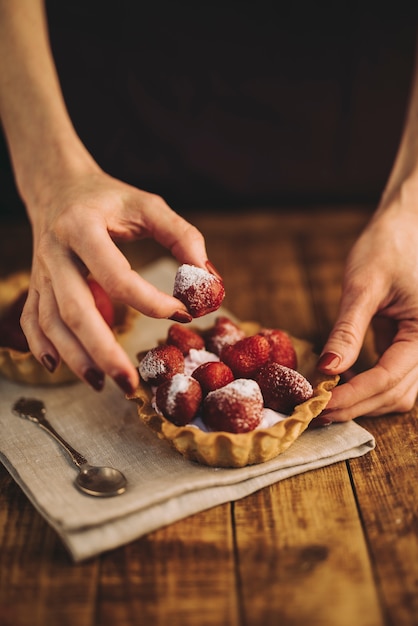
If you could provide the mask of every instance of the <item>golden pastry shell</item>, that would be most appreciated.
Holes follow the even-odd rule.
[[[139,416],[143,422],[156,432],[159,438],[168,440],[175,449],[188,459],[208,466],[237,468],[265,462],[274,458],[289,448],[292,444],[306,429],[313,418],[319,415],[326,406],[331,396],[331,391],[338,384],[339,376],[327,376],[316,371],[317,358],[312,349],[312,345],[308,342],[291,336],[298,358],[298,371],[310,381],[314,389],[314,394],[310,399],[297,406],[291,415],[270,428],[254,430],[246,433],[238,434],[220,431],[207,433],[191,425],[178,427],[154,410],[151,404],[152,392],[151,387],[141,380],[139,387],[129,399],[136,402]],[[254,322],[245,322],[240,324],[247,336],[257,333],[261,326]]]
[[[50,373],[35,358],[30,352],[21,352],[11,348],[0,346],[0,374],[12,381],[20,383],[35,385],[55,385],[79,381],[77,377],[63,361],[54,373]],[[30,276],[29,272],[21,271],[10,275],[0,281],[0,318],[12,304],[22,291],[26,290],[29,286]],[[119,303],[114,303],[115,309],[115,324],[112,329],[118,341],[122,340],[132,328],[135,319],[138,313],[132,309]]]

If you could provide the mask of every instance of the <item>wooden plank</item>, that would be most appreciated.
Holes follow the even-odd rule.
[[[384,607],[388,617],[388,623],[398,626],[413,626],[418,624],[418,431],[417,427],[418,407],[410,414],[376,418],[362,418],[359,422],[375,436],[377,444],[374,452],[359,459],[350,461],[356,495],[358,501]]]
[[[230,505],[226,504],[190,517],[153,533],[112,554],[103,556],[102,561],[97,622],[101,626],[129,626],[137,624],[150,624],[158,626],[234,626],[239,624]]]
[[[0,465],[0,552],[1,556],[0,579],[0,623],[4,626],[42,626],[57,624],[61,626],[71,626],[75,623],[82,626],[91,626],[94,622],[95,594],[98,572],[97,561],[74,566],[54,532],[32,506],[18,486],[14,483],[4,468]]]
[[[235,504],[235,527],[241,585],[241,594],[246,626],[299,626],[306,623],[315,626],[379,626],[383,623],[363,533],[344,462],[290,478]]]

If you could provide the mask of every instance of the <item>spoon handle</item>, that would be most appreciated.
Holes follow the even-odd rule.
[[[21,398],[13,408],[15,413],[30,420],[38,425],[58,442],[68,454],[75,465],[79,468],[83,465],[88,464],[87,459],[71,446],[54,428],[47,419],[45,415],[45,409],[42,403],[36,400],[26,399]]]
[[[53,437],[65,450],[69,455],[74,464],[79,468],[83,465],[87,464],[87,459],[76,450],[65,440],[62,437],[53,427],[45,417],[41,420],[43,421],[39,420],[37,422],[39,426]]]

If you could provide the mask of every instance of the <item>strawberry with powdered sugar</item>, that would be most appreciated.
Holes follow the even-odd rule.
[[[216,318],[214,326],[205,332],[205,341],[207,350],[219,356],[225,346],[234,344],[245,337],[244,331],[236,324],[231,320],[225,316],[220,316]]]
[[[296,406],[309,399],[313,394],[313,388],[309,381],[301,374],[297,371],[277,363],[269,363],[260,368],[256,375],[255,379],[259,385],[263,396],[265,406],[275,411],[287,414],[291,414]]]
[[[171,345],[163,344],[148,351],[140,361],[138,369],[141,378],[152,386],[156,386],[162,383],[178,373],[183,373],[185,366],[184,356],[178,347]]]
[[[263,398],[258,384],[253,379],[236,379],[230,383],[209,393],[206,397],[203,404],[203,421],[210,429],[235,433],[244,433],[253,430],[260,424],[263,413]]]
[[[220,306],[225,295],[224,285],[220,279],[207,271],[192,265],[184,264],[178,268],[174,283],[173,296],[179,299],[187,308],[192,317],[197,318],[205,315],[218,309]]]
[[[191,422],[197,414],[200,408],[202,399],[202,391],[199,383],[193,377],[179,373],[157,387],[155,399],[156,405],[165,417],[177,426],[182,426]]]

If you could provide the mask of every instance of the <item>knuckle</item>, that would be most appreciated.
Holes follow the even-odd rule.
[[[126,301],[132,297],[134,281],[133,282],[131,272],[129,272],[127,276],[120,274],[115,275],[113,274],[108,274],[107,276],[101,277],[104,290],[110,297],[116,300]]]
[[[70,297],[65,299],[65,297],[59,304],[59,311],[61,318],[66,325],[75,332],[79,328],[82,320],[82,312],[79,305],[77,301]]]
[[[171,210],[169,206],[165,200],[160,195],[153,193],[149,193],[147,197],[147,203],[150,207],[152,209],[156,211],[169,209],[171,212]]]
[[[405,413],[410,411],[413,409],[415,402],[415,394],[414,397],[409,397],[405,396],[399,399],[398,400],[394,410],[398,412]]]
[[[349,343],[358,342],[360,337],[360,332],[356,324],[352,320],[348,319],[344,319],[337,323],[334,337],[338,337],[338,340],[344,343]]]
[[[415,387],[409,390],[405,393],[398,389],[398,387],[395,387],[390,390],[389,398],[390,400],[391,411],[404,413],[412,410],[415,404],[417,396]]]
[[[49,336],[54,329],[56,322],[53,315],[51,311],[41,311],[39,317],[39,324],[44,333]]]

